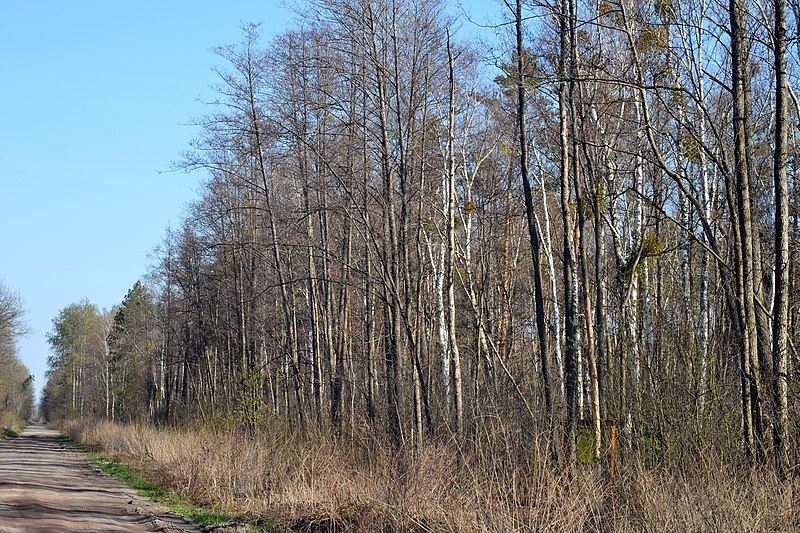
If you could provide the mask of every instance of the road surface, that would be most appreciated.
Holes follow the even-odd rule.
[[[117,480],[106,475],[87,461],[84,456],[62,441],[58,432],[39,426],[31,426],[19,436],[0,442],[0,533],[121,532],[139,533],[144,532],[203,532],[202,528],[143,497]]]

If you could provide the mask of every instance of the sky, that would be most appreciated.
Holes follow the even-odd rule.
[[[241,24],[260,21],[265,40],[286,28],[298,16],[277,0],[140,0],[133,2],[98,0],[0,0],[0,281],[22,296],[31,333],[18,343],[20,357],[34,375],[37,391],[45,384],[46,360],[50,352],[46,338],[60,309],[85,299],[103,309],[112,309],[148,270],[152,250],[162,241],[168,227],[180,226],[187,203],[196,200],[204,175],[169,171],[199,131],[190,123],[211,110],[202,102],[212,99],[215,76],[211,68],[220,63],[212,47],[241,42]],[[476,19],[496,9],[496,0],[473,0],[466,9]]]

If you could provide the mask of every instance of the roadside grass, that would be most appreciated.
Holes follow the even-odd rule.
[[[21,433],[25,426],[25,421],[20,418],[13,413],[8,411],[4,411],[0,410],[0,440],[16,437]]]
[[[345,440],[321,431],[290,432],[276,424],[251,434],[229,426],[165,427],[76,421],[64,424],[70,436],[95,452],[95,464],[107,471],[125,469],[141,472],[150,485],[170,487],[151,498],[170,505],[165,493],[175,494],[173,504],[188,501],[197,514],[181,513],[203,523],[203,512],[253,525],[249,531],[346,532],[500,532],[519,531],[593,533],[643,531],[800,531],[800,478],[781,484],[767,466],[750,468],[717,453],[701,454],[692,459],[667,458],[651,464],[618,462],[615,477],[608,479],[601,464],[579,464],[570,475],[555,468],[544,457],[548,449],[535,439],[523,449],[508,444],[515,436],[488,430],[460,456],[451,444],[431,442],[413,449],[399,451],[368,435],[357,434]]]
[[[543,532],[588,532],[611,531],[602,527],[605,487],[595,468],[581,469],[579,481],[565,484],[563,474],[541,459],[543,448],[537,439],[529,443],[522,460],[492,441],[462,456],[448,442],[430,442],[415,448],[395,449],[391,443],[364,431],[346,439],[321,430],[291,431],[274,420],[250,434],[233,424],[203,425],[184,427],[156,427],[138,424],[123,425],[99,421],[73,421],[63,424],[69,436],[94,450],[155,473],[155,478],[198,502],[207,502],[216,509],[238,512],[256,522],[261,531],[330,532],[406,532],[413,533],[538,531]]]
[[[116,478],[135,490],[138,494],[163,505],[180,515],[190,519],[204,526],[221,526],[247,523],[249,518],[245,515],[220,512],[212,508],[200,505],[187,496],[177,491],[171,490],[156,482],[144,472],[134,468],[130,465],[110,456],[94,451],[75,441],[66,435],[62,435],[62,439],[74,448],[84,454],[87,459],[107,474]],[[271,531],[258,525],[247,524],[247,533],[267,533]]]
[[[13,428],[3,428],[2,435],[1,437],[0,435],[0,440],[7,438],[10,438],[18,436],[20,434],[20,430],[17,428],[11,427]]]

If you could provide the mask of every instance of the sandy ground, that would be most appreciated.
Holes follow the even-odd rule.
[[[137,495],[133,490],[105,474],[89,463],[82,455],[60,440],[58,432],[39,426],[31,426],[20,436],[0,442],[0,533],[111,532],[202,532],[202,528],[143,497]]]

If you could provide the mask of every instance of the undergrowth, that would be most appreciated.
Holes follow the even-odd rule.
[[[64,436],[66,440],[75,448],[83,453],[91,463],[95,465],[107,474],[116,478],[135,490],[139,494],[165,506],[179,514],[203,525],[210,526],[224,525],[238,522],[246,518],[231,513],[221,512],[209,507],[198,505],[187,496],[161,483],[154,480],[154,470],[150,469],[136,468],[110,455],[89,449],[83,444],[75,441],[70,436]]]
[[[220,516],[261,525],[270,530],[320,532],[347,531],[471,532],[476,531],[509,532],[519,531],[564,532],[685,531],[800,531],[796,482],[781,483],[766,469],[747,469],[713,456],[688,463],[652,466],[618,464],[613,483],[602,465],[580,465],[570,473],[557,471],[543,458],[542,447],[533,442],[526,447],[502,446],[505,436],[494,434],[487,441],[459,453],[451,443],[430,443],[412,450],[396,450],[379,440],[362,437],[343,440],[321,432],[292,433],[278,428],[253,434],[226,427],[175,428],[101,423],[67,424],[69,435],[97,453],[95,463],[111,472],[131,466],[171,494],[180,494],[200,509],[211,509]],[[156,488],[155,500],[165,501]]]
[[[19,434],[25,426],[25,421],[21,419],[18,415],[10,411],[0,411],[0,440],[7,438],[18,436]]]

